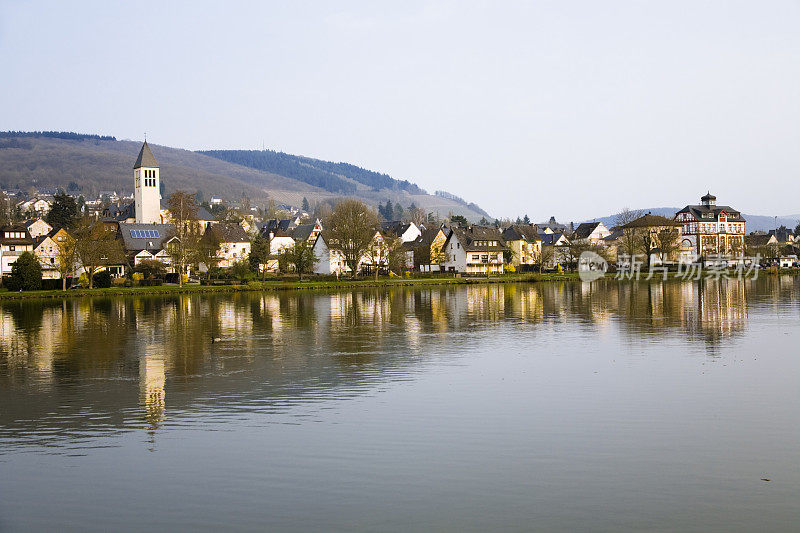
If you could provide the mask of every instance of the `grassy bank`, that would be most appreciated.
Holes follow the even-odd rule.
[[[41,298],[63,298],[129,295],[156,295],[206,293],[223,293],[253,291],[309,290],[327,290],[377,287],[424,286],[482,284],[530,282],[562,280],[578,280],[578,274],[572,272],[560,274],[510,274],[479,278],[451,277],[407,278],[375,278],[342,279],[338,281],[316,281],[312,278],[300,281],[291,280],[252,281],[245,284],[226,285],[216,286],[195,284],[187,284],[182,287],[175,285],[166,285],[146,287],[118,287],[89,289],[49,290],[11,292],[6,290],[0,290],[0,300],[11,300]]]
[[[300,281],[291,280],[252,281],[245,284],[214,286],[195,284],[187,284],[182,287],[175,285],[167,285],[147,287],[117,287],[92,289],[50,290],[15,292],[0,289],[0,301],[43,298],[72,298],[114,296],[225,293],[253,291],[312,290],[326,290],[391,287],[440,286],[479,284],[520,283],[530,283],[550,281],[576,281],[580,279],[577,272],[566,272],[561,274],[556,273],[532,274],[505,274],[488,277],[450,277],[400,278],[372,278],[342,279],[338,281],[317,281],[312,278]],[[779,274],[800,275],[800,269],[780,269]],[[681,280],[675,273],[670,273],[668,280]],[[662,280],[663,276],[659,274],[653,277],[653,281]],[[605,279],[614,280],[614,274],[607,274]],[[762,271],[760,275],[771,275]]]

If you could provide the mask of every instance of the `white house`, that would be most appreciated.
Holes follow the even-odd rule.
[[[422,235],[421,229],[415,224],[413,222],[407,223],[400,221],[394,221],[382,223],[381,229],[384,233],[391,234],[401,239],[403,243],[414,241]]]
[[[449,271],[473,274],[504,273],[504,252],[508,250],[498,229],[493,227],[471,226],[467,228],[453,228],[444,245],[443,252],[445,259],[443,263],[445,270]]]
[[[58,270],[59,258],[59,246],[49,235],[40,235],[34,239],[34,248],[33,252],[41,266],[43,279],[60,279],[60,274]]]
[[[573,241],[581,241],[595,245],[602,244],[604,239],[610,235],[611,233],[607,227],[601,222],[588,222],[586,223],[582,223],[576,228],[572,237]]]
[[[14,225],[0,227],[0,275],[7,276],[11,274],[12,266],[20,255],[25,252],[33,252],[34,241],[30,236],[24,225]]]
[[[314,267],[314,273],[327,275],[334,274],[339,275],[349,273],[350,270],[345,263],[341,254],[336,251],[330,250],[326,241],[326,235],[323,231],[316,239],[312,249],[317,259],[317,262]]]
[[[241,226],[235,223],[218,223],[208,227],[205,232],[203,239],[213,242],[219,246],[217,257],[219,267],[224,268],[228,268],[237,262],[247,260],[250,254],[251,246],[250,238]]]
[[[41,217],[48,213],[52,206],[52,198],[41,196],[37,196],[19,203],[18,206],[21,213],[31,213]]]
[[[30,236],[35,239],[37,237],[49,234],[54,228],[51,226],[40,217],[36,218],[27,220],[23,223],[26,227]]]

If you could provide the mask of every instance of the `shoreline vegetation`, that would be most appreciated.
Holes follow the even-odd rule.
[[[202,285],[198,283],[180,285],[139,286],[129,287],[121,286],[105,288],[58,290],[10,291],[0,288],[0,301],[15,300],[116,296],[147,295],[200,294],[293,290],[331,290],[394,287],[428,287],[459,285],[548,282],[555,281],[581,281],[578,272],[558,273],[500,274],[487,277],[444,277],[405,278],[397,277],[343,279],[318,281],[312,278],[300,280],[290,278],[262,281],[253,281],[237,284],[215,285]],[[650,280],[643,278],[616,280],[615,274],[609,273],[600,279],[623,282],[640,281],[640,282],[663,281],[663,275],[659,273]],[[774,271],[762,270],[759,276],[790,275],[800,275],[800,268],[791,268]],[[684,281],[683,277],[670,272],[667,281]]]

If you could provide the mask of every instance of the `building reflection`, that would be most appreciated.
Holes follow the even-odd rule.
[[[189,392],[200,382],[211,398],[234,402],[242,396],[254,401],[303,395],[322,386],[355,389],[407,372],[431,353],[432,342],[456,353],[466,351],[478,336],[470,334],[478,329],[521,327],[547,335],[571,330],[594,333],[618,330],[621,336],[649,342],[671,335],[705,347],[711,355],[724,339],[743,332],[748,322],[748,301],[779,306],[798,301],[798,277],[769,277],[753,281],[735,280],[643,283],[622,282],[507,284],[356,290],[325,293],[294,292],[64,300],[50,302],[14,301],[0,303],[0,402],[11,407],[0,411],[0,428],[29,424],[28,430],[54,410],[60,391],[89,379],[98,392],[85,396],[85,418],[71,421],[79,427],[98,417],[125,417],[119,412],[138,398],[138,418],[153,433],[167,421],[170,412],[180,412],[197,400]],[[41,395],[28,404],[4,397],[22,386]]]
[[[140,404],[143,408],[148,429],[152,431],[156,430],[164,420],[166,401],[165,387],[166,383],[166,368],[164,354],[161,347],[151,345],[147,347],[139,360],[139,374]]]

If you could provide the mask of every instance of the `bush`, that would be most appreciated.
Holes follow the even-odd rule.
[[[141,282],[144,278],[144,275],[140,272],[134,272],[131,277],[133,282],[137,283]]]
[[[35,256],[29,252],[23,252],[17,259],[12,266],[11,275],[3,282],[10,291],[29,290],[37,290],[41,288],[42,278],[41,267]]]
[[[79,279],[79,284],[84,288],[88,287],[89,283],[89,281],[88,274],[84,272],[80,274]]]
[[[230,267],[229,272],[230,276],[235,279],[244,281],[253,278],[253,274],[250,269],[249,263],[245,261],[237,261]]]
[[[93,275],[93,288],[111,288],[112,279],[109,271],[105,270]]]
[[[161,261],[153,259],[142,259],[134,268],[134,272],[141,273],[145,279],[148,278],[159,278],[164,276],[166,272],[166,265]]]

